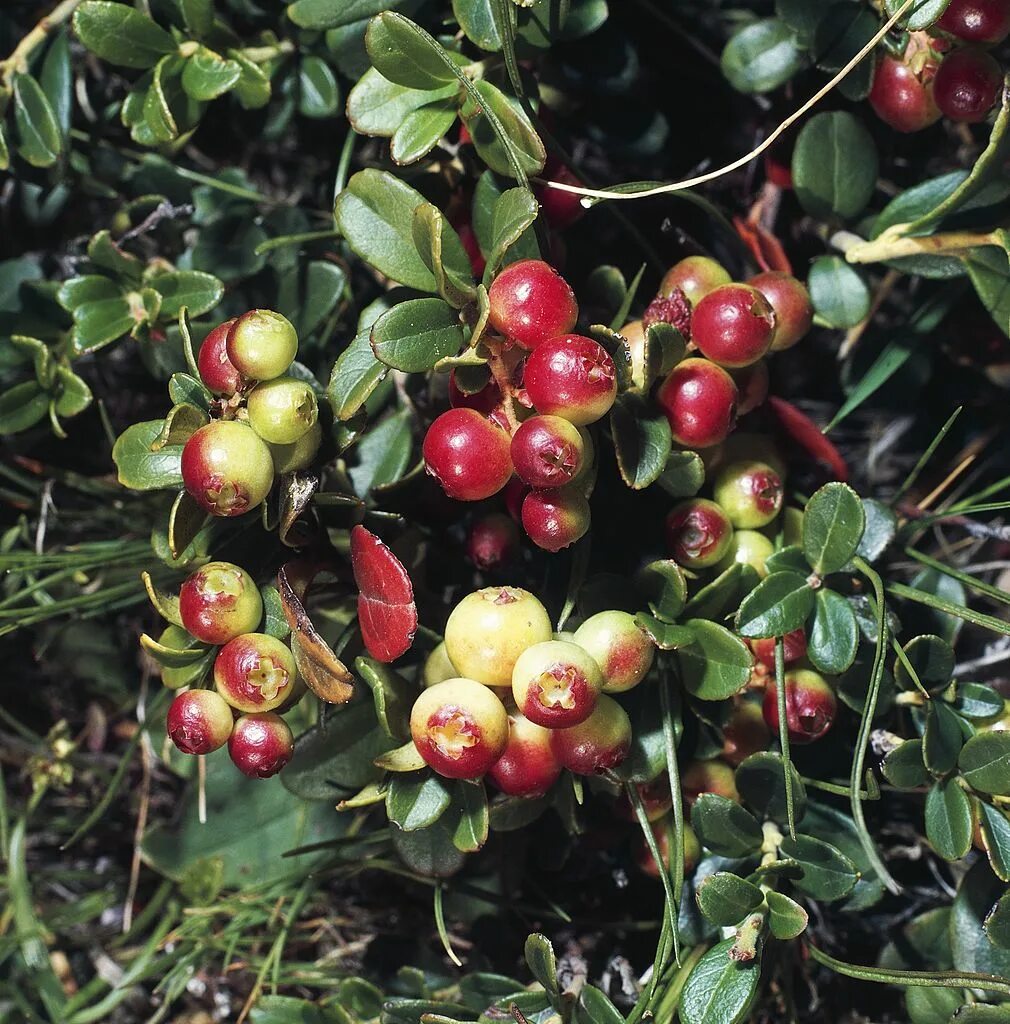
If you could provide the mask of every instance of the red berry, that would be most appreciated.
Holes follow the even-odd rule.
[[[229,754],[233,763],[244,774],[252,778],[266,779],[280,772],[291,759],[293,752],[293,737],[290,729],[278,714],[270,712],[241,715],[236,721],[228,745]]]
[[[809,669],[798,669],[785,674],[784,680],[786,697],[786,719],[789,738],[793,744],[809,744],[819,739],[829,731],[834,722],[837,710],[837,704],[834,692],[821,675]],[[763,703],[763,714],[769,729],[777,735],[779,728],[777,690],[774,678],[771,678],[765,691]]]
[[[806,287],[792,275],[784,272],[768,271],[752,278],[748,283],[764,296],[774,311],[776,327],[770,351],[780,351],[790,348],[801,340],[811,329],[814,313],[809,293]]]
[[[599,667],[593,658],[577,644],[561,640],[550,640],[530,647],[517,659],[512,676],[512,694],[518,708],[531,722],[549,728],[561,728],[576,725],[589,717],[595,707],[603,685],[603,678]]]
[[[272,487],[274,475],[272,456],[265,442],[246,424],[236,421],[215,420],[196,431],[187,441],[182,451],[181,470],[184,486],[191,496],[211,515],[226,517],[238,516],[261,504]]]
[[[570,483],[578,474],[583,464],[585,454],[583,440],[577,427],[559,416],[535,415],[521,424],[513,436],[511,444],[511,457],[517,476],[531,487],[550,488]]]
[[[602,770],[615,767],[625,759],[631,744],[632,728],[627,714],[618,702],[607,695],[600,695],[595,710],[586,720],[572,727],[554,730],[550,738],[552,751],[562,766],[577,774],[590,775]]]
[[[523,260],[508,266],[497,275],[489,290],[489,321],[494,329],[528,349],[533,349],[548,339],[569,333],[574,327],[578,317],[578,307],[574,293],[569,285],[553,267],[541,260]]]
[[[704,359],[690,358],[677,365],[662,384],[657,394],[657,401],[669,420],[674,440],[679,444],[689,448],[705,448],[718,444],[726,438],[735,424],[738,393],[736,385],[726,370]]]
[[[529,490],[519,477],[513,476],[509,481],[504,490],[504,499],[508,513],[515,522],[521,522],[522,504]]]
[[[933,96],[933,78],[936,66],[928,63],[918,75],[907,63],[885,53],[877,66],[872,88],[868,98],[875,112],[888,125],[898,131],[906,133],[917,132],[935,123],[942,116]]]
[[[679,564],[692,569],[708,568],[721,561],[729,549],[733,534],[733,528],[726,514],[719,505],[705,499],[690,499],[675,506],[667,516],[665,526],[668,551]]]
[[[755,529],[768,525],[778,514],[783,505],[784,489],[780,476],[766,463],[749,460],[732,462],[722,467],[716,476],[713,489],[714,498],[736,529]]]
[[[260,623],[263,610],[261,595],[249,574],[233,563],[217,561],[207,563],[187,578],[182,585],[179,596],[179,610],[183,625],[192,636],[205,643],[218,645],[224,644],[241,634],[253,632]]]
[[[793,179],[790,166],[782,162],[770,153],[766,153],[764,160],[765,171],[767,179],[770,183],[783,190],[789,190],[793,188]]]
[[[691,256],[680,261],[664,274],[659,290],[659,296],[668,297],[677,289],[683,292],[689,302],[694,305],[716,288],[731,283],[732,279],[727,270],[715,260],[702,256]]]
[[[807,637],[802,627],[784,635],[783,642],[785,664],[788,666],[800,660],[805,656],[807,648]],[[775,672],[775,651],[776,641],[774,637],[763,639],[753,639],[748,642],[756,660],[771,672]]]
[[[177,748],[184,753],[197,755],[210,753],[224,745],[232,733],[233,723],[232,709],[215,691],[198,689],[184,692],[174,698],[167,715],[167,733]]]
[[[775,333],[775,315],[767,299],[755,288],[742,284],[729,284],[717,288],[704,297],[695,307],[691,322],[692,339],[703,355],[725,367],[743,367],[757,361],[768,351]]]
[[[502,755],[487,772],[489,778],[500,791],[510,796],[525,797],[537,797],[547,792],[560,775],[561,767],[551,750],[550,741],[551,731],[535,724],[517,712],[509,717],[510,728],[508,742]]]
[[[673,801],[667,773],[665,771],[648,783],[635,783],[644,812],[648,821],[654,822],[665,816],[672,808]],[[631,822],[637,821],[636,810],[626,794],[622,794],[617,803],[615,809],[620,817]]]
[[[588,531],[590,523],[590,506],[584,494],[578,488],[578,484],[560,488],[530,490],[522,502],[522,524],[527,534],[536,545],[548,551],[555,553],[581,539]]]
[[[264,633],[246,633],[230,641],[218,652],[213,671],[215,687],[220,695],[235,709],[244,712],[271,711],[281,706],[291,693],[296,677],[295,662],[290,649],[279,639]]]
[[[520,540],[518,529],[511,518],[501,513],[493,513],[477,520],[472,524],[467,539],[467,556],[476,568],[484,572],[500,570],[514,559],[519,550]]]
[[[1004,79],[1000,64],[988,53],[976,47],[954,51],[944,59],[935,77],[934,92],[936,102],[944,116],[957,123],[979,123],[985,120],[989,112],[996,103],[1002,91]]]
[[[687,341],[691,339],[692,308],[683,291],[676,287],[669,297],[658,296],[651,302],[643,313],[642,322],[644,330],[656,323],[665,323],[674,326]]]
[[[482,500],[500,491],[511,477],[513,468],[509,452],[510,442],[508,433],[473,409],[459,408],[442,413],[429,427],[423,443],[423,455],[427,472],[435,478],[449,497],[463,501]]]
[[[553,337],[538,346],[527,360],[524,375],[524,386],[534,407],[539,413],[557,415],[579,426],[593,423],[608,413],[617,395],[616,367],[610,355],[595,340],[579,335],[568,334]]]
[[[586,212],[580,195],[543,185],[538,185],[533,189],[549,226],[557,231],[563,231],[579,220]],[[544,179],[575,186],[583,185],[577,176],[566,166],[550,159],[543,173]]]
[[[604,693],[623,692],[636,687],[645,677],[653,663],[656,648],[648,635],[638,626],[633,615],[621,610],[601,611],[587,619],[575,632],[574,641],[591,655],[599,666],[604,679]]]
[[[446,778],[470,779],[482,777],[501,756],[506,747],[509,730],[508,716],[501,701],[488,687],[469,679],[455,678],[437,684],[423,691],[414,703],[410,718],[410,728],[413,741],[425,763]]]
[[[495,381],[491,380],[479,391],[472,394],[468,394],[460,389],[456,381],[456,370],[451,370],[449,377],[449,403],[454,408],[467,408],[474,409],[483,415],[487,416],[500,406],[503,397],[500,389]]]
[[[723,727],[723,747],[721,756],[730,766],[737,767],[750,755],[768,749],[770,741],[770,733],[764,719],[761,707],[754,701],[743,700],[735,705],[729,719]]]
[[[713,793],[738,803],[740,799],[735,783],[734,771],[726,764],[718,760],[694,760],[681,775],[681,788],[685,803],[690,807],[703,793]]]
[[[200,348],[197,358],[198,371],[203,382],[215,395],[229,396],[239,391],[244,383],[242,376],[229,359],[227,352],[227,337],[232,326],[236,321],[235,317],[213,329],[206,337]]]
[[[973,43],[994,44],[1002,42],[1010,33],[1010,0],[952,0],[935,26],[953,35],[962,40]]]

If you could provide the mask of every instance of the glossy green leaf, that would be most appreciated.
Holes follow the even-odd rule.
[[[41,420],[47,413],[49,402],[48,393],[35,381],[26,381],[0,393],[0,434],[12,434],[29,428]]]
[[[624,1016],[601,990],[588,984],[582,989],[576,1009],[575,1018],[576,1024],[622,1024],[625,1020]]]
[[[409,724],[410,710],[416,695],[416,688],[388,665],[366,656],[356,658],[355,668],[372,691],[376,715],[379,724],[386,734],[399,742],[406,742],[410,735]]]
[[[955,861],[965,856],[971,846],[973,824],[970,799],[954,777],[932,785],[927,796],[925,806],[925,830],[928,841],[939,856],[949,861]]]
[[[847,111],[817,113],[804,126],[797,138],[792,160],[792,176],[797,196],[807,212],[820,219],[840,218],[848,220],[859,215],[870,201],[875,190],[878,173],[878,155],[872,136],[859,120]]]
[[[722,53],[721,66],[723,74],[733,87],[742,93],[762,93],[772,91],[785,83],[807,64],[805,55],[797,45],[795,37],[786,24],[775,17],[747,24],[732,36]]]
[[[535,174],[542,170],[546,159],[546,151],[533,126],[522,109],[493,84],[483,79],[474,83],[482,103],[478,107],[469,96],[461,113],[479,155],[489,168],[497,173],[514,177],[515,173],[513,158],[526,174]],[[488,111],[500,124],[509,143],[508,150],[498,135]]]
[[[434,298],[406,300],[379,317],[371,331],[371,344],[376,357],[389,367],[407,372],[421,372],[432,369],[439,360],[458,353],[463,344],[463,331],[457,311],[441,299]]]
[[[785,762],[780,754],[771,752],[758,752],[746,758],[736,770],[736,786],[743,800],[759,813],[779,822],[788,821],[785,781]],[[796,820],[801,820],[805,811],[806,799],[805,788],[795,767],[790,764],[789,768]]]
[[[1003,810],[980,800],[977,804],[979,811],[979,826],[984,848],[993,871],[1003,882],[1010,882],[1010,820]]]
[[[772,573],[760,582],[741,603],[736,620],[737,631],[743,636],[750,638],[762,638],[782,636],[801,627],[814,608],[815,593],[804,576],[797,573],[787,571]]]
[[[328,64],[318,56],[308,54],[300,60],[298,78],[298,110],[302,116],[313,119],[324,119],[334,117],[340,110],[340,91],[336,76]]]
[[[560,995],[557,973],[557,963],[553,947],[547,937],[535,932],[527,938],[524,951],[527,963],[534,978],[540,983],[552,1004],[559,1005]]]
[[[370,68],[352,89],[348,97],[347,108],[348,118],[355,130],[362,134],[387,137],[392,137],[411,113],[426,105],[446,101],[456,96],[459,90],[458,83],[450,83],[436,90],[414,89],[389,81],[374,68]]]
[[[918,0],[903,17],[900,23],[910,30],[915,31],[928,28],[938,20],[950,2],[950,0]],[[884,6],[889,15],[893,15],[901,8],[902,4],[899,0],[885,0]]]
[[[984,921],[997,901],[1004,895],[1006,887],[991,871],[985,860],[978,860],[960,880],[952,910],[949,931],[955,969],[993,975],[1005,979],[1010,977],[1010,951],[1001,949],[988,940],[984,928]]]
[[[786,940],[796,938],[806,929],[809,919],[807,912],[797,903],[786,895],[773,890],[766,893],[766,898],[769,912],[768,917],[770,930],[777,939]]]
[[[449,807],[451,802],[450,783],[430,770],[421,772],[394,774],[389,781],[385,805],[388,819],[404,831],[409,832],[428,827],[435,823]]]
[[[792,880],[795,887],[807,895],[819,900],[830,901],[841,899],[851,893],[858,879],[858,872],[851,860],[835,847],[824,841],[808,835],[798,834],[795,839],[786,836],[779,849],[783,855],[798,862],[803,870],[803,874]]]
[[[967,741],[961,749],[957,761],[961,773],[972,788],[981,793],[1000,796],[1010,795],[1010,732],[998,731],[978,734]]]
[[[837,592],[822,588],[816,594],[813,616],[808,633],[807,656],[818,670],[830,675],[841,675],[852,665],[858,649],[859,631],[855,615],[849,602]]]
[[[539,212],[539,206],[533,193],[527,188],[515,187],[502,192],[494,201],[491,217],[489,247],[484,276],[484,283],[489,285],[495,275],[505,262],[508,251],[519,242],[523,235],[533,224]]]
[[[427,89],[437,88],[456,79],[454,73],[438,53],[442,48],[433,40],[429,41],[420,36],[415,25],[406,18],[391,12],[384,12],[377,15],[369,24],[366,36],[366,46],[373,65],[389,81],[412,88]]]
[[[757,996],[760,977],[760,955],[749,961],[740,962],[729,956],[736,940],[729,937],[708,950],[693,968],[684,986],[678,1009],[681,1024],[739,1024],[746,1020]]]
[[[667,418],[639,397],[627,393],[618,396],[610,415],[610,423],[619,472],[625,484],[634,490],[641,490],[653,484],[664,472],[672,450],[672,435]]]
[[[336,198],[334,210],[337,227],[356,254],[391,279],[412,288],[432,293],[436,290],[434,277],[417,252],[412,235],[412,212],[426,200],[421,195],[388,172],[368,168],[353,175],[345,188]]]
[[[408,410],[403,410],[383,420],[366,434],[356,448],[358,463],[348,471],[356,493],[362,498],[367,498],[373,489],[391,484],[400,479],[410,464],[412,445],[411,422],[413,417]]]
[[[140,69],[152,67],[163,55],[174,52],[177,48],[172,36],[148,17],[132,7],[109,0],[86,0],[74,13],[73,26],[82,43],[100,58],[114,64]]]
[[[489,829],[489,810],[486,790],[482,782],[474,783],[460,780],[455,783],[453,794],[453,806],[458,812],[458,820],[453,832],[453,842],[457,849],[466,853],[473,853],[479,851],[487,840]]]
[[[912,689],[915,684],[911,672],[926,689],[946,689],[951,679],[955,664],[954,651],[948,642],[941,637],[930,634],[923,634],[913,638],[903,645],[903,652],[911,670],[906,667],[904,660],[896,658],[894,665],[895,680],[903,689]]]
[[[942,776],[954,770],[958,763],[958,758],[964,742],[964,737],[958,717],[947,705],[934,701],[929,701],[926,711],[926,722],[923,740],[924,763],[933,775]]]
[[[161,433],[165,421],[156,420],[132,424],[116,441],[112,453],[120,484],[134,490],[151,490],[182,486],[181,463],[182,445],[166,446],[156,451],[151,448]]]
[[[218,278],[211,274],[200,271],[188,270],[184,271],[172,271],[154,275],[145,282],[162,296],[161,315],[165,320],[177,318],[182,309],[186,307],[189,317],[200,316],[216,307],[224,293],[224,285]]]
[[[395,163],[405,165],[415,162],[430,152],[449,131],[458,118],[458,105],[453,97],[425,104],[407,113],[392,135],[390,153]]]
[[[242,66],[234,60],[226,59],[207,47],[201,47],[187,59],[181,78],[181,83],[184,90],[192,99],[199,101],[210,101],[226,93],[235,86],[242,74]]]
[[[923,758],[923,741],[919,739],[911,739],[903,742],[889,752],[882,763],[881,768],[886,779],[893,785],[901,789],[913,789],[925,786],[930,782],[930,777]]]
[[[830,5],[816,27],[813,42],[813,57],[818,67],[827,72],[833,73],[841,70],[869,44],[879,29],[879,21],[876,13],[869,10],[853,10],[837,2]],[[874,61],[868,57],[854,68],[839,84],[839,91],[847,98],[853,100],[865,99],[870,91],[874,75]]]
[[[809,499],[803,517],[803,551],[815,573],[822,576],[842,570],[855,554],[865,526],[865,513],[858,495],[846,484],[834,482],[822,487]]]
[[[983,720],[1002,715],[1005,707],[1004,698],[993,687],[978,683],[958,683],[953,706],[958,713],[967,718],[975,720]]]
[[[636,583],[646,597],[652,614],[662,621],[675,624],[685,605],[687,596],[687,582],[683,569],[672,559],[652,561],[642,568],[636,576]]]
[[[757,854],[763,842],[763,835],[760,823],[746,810],[733,800],[711,793],[702,793],[691,810],[691,823],[702,845],[719,856],[735,859]]]
[[[333,29],[363,21],[381,12],[391,10],[403,5],[404,0],[297,0],[288,6],[287,11],[288,17],[301,28],[314,29]]]
[[[371,346],[370,331],[366,330],[356,336],[336,360],[327,389],[327,399],[337,421],[346,421],[356,415],[390,370],[386,365],[377,360]]]
[[[749,681],[753,659],[749,649],[744,642],[718,623],[701,619],[690,619],[683,624],[695,635],[693,643],[677,651],[676,657],[685,689],[694,696],[704,700],[723,700],[740,691]]]
[[[474,300],[476,292],[473,285],[470,261],[459,237],[440,211],[433,204],[423,203],[414,210],[411,224],[412,240],[422,260],[434,276],[437,291],[442,298],[456,309],[461,309]]]
[[[706,877],[701,883],[696,892],[696,899],[702,912],[709,921],[720,927],[735,925],[741,921],[764,902],[764,895],[761,888],[728,871],[718,871]]]
[[[871,563],[879,559],[895,537],[897,530],[897,516],[888,506],[874,499],[863,498],[862,502],[865,516],[865,527],[857,551],[858,555]]]
[[[17,130],[18,152],[31,166],[43,168],[52,166],[59,159],[62,149],[62,141],[60,129],[50,102],[35,78],[27,74],[20,74],[15,77],[13,94],[14,122]]]
[[[987,246],[970,250],[963,260],[979,298],[996,323],[1004,333],[1010,335],[1010,259],[1006,250],[991,246]]]

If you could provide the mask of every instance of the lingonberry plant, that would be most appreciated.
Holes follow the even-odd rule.
[[[1007,679],[1006,387],[1010,384],[1009,5],[1005,0],[802,0],[609,4],[603,0],[151,0],[54,0],[0,11],[0,497],[9,513],[0,537],[0,636],[10,635],[11,698],[0,713],[5,907],[0,1006],[18,1019],[66,1024],[175,1018],[397,1024],[747,1024],[844,1018],[931,1024],[1001,1022],[1010,1010],[1010,693]]]

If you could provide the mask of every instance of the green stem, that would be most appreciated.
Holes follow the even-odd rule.
[[[880,879],[892,893],[900,893],[901,889],[886,867],[867,828],[860,791],[873,720],[876,710],[884,671],[888,632],[883,585],[881,578],[865,560],[857,556],[853,561],[856,567],[870,582],[876,596],[877,640],[868,693],[864,706],[857,738],[850,777],[850,806],[864,852]]]
[[[1010,995],[1010,980],[999,976],[968,972],[920,972],[901,970],[892,970],[854,965],[836,959],[808,942],[807,948],[812,958],[819,963],[844,976],[860,980],[912,987],[942,987],[976,989]]]
[[[785,681],[784,638],[778,637],[775,641],[775,660],[777,711],[779,722],[779,739],[784,768],[783,772],[787,812],[787,819],[791,838],[796,839],[795,818],[795,807],[789,743]]]
[[[43,17],[37,23],[19,42],[8,58],[0,62],[0,87],[9,90],[14,74],[27,72],[30,58],[36,49],[44,43],[53,29],[65,23],[73,14],[82,0],[62,0],[50,14]]]

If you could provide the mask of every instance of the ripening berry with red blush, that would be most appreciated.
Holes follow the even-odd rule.
[[[274,480],[273,458],[265,442],[246,424],[237,421],[215,420],[197,430],[184,444],[181,461],[181,472],[185,489],[203,509],[212,515],[222,517],[238,516],[260,505],[268,495]]]
[[[282,641],[270,635],[261,633],[247,633],[233,639],[222,647],[215,660],[213,672],[215,689],[236,710],[249,713],[272,711],[284,704],[291,693],[296,679],[296,668],[292,652]]]
[[[625,759],[630,748],[632,736],[632,727],[628,715],[618,702],[611,697],[601,694],[591,715],[584,721],[577,725],[552,731],[550,740],[553,753],[562,766],[579,775],[590,775],[602,770],[616,767]]]
[[[500,791],[509,796],[524,797],[536,797],[545,794],[558,779],[561,768],[551,749],[550,741],[551,731],[528,720],[521,714],[517,712],[509,716],[509,738],[503,753],[487,772],[488,777]]]
[[[197,361],[200,378],[210,391],[219,396],[229,396],[241,390],[244,382],[242,376],[229,359],[227,352],[227,338],[230,330],[237,318],[233,318],[213,329],[206,337],[198,352]]]
[[[541,260],[522,260],[505,268],[496,276],[489,289],[489,322],[494,329],[527,349],[534,349],[548,339],[571,332],[578,318],[578,306],[574,293],[569,285],[553,267]]]
[[[952,0],[934,27],[947,32],[965,42],[991,45],[1000,43],[1010,35],[1010,0]]]
[[[807,640],[805,630],[801,627],[786,634],[783,638],[783,646],[784,662],[787,667],[801,660],[806,655],[807,647]],[[747,641],[757,661],[771,672],[775,672],[775,658],[776,638],[765,638],[763,639],[752,639]]]
[[[410,718],[410,728],[413,741],[425,763],[442,776],[455,779],[474,779],[482,777],[505,752],[509,734],[508,715],[500,699],[485,685],[470,679],[455,677],[425,689],[415,701]]]
[[[280,772],[292,758],[294,742],[290,728],[278,714],[269,712],[241,715],[236,721],[228,745],[229,756],[237,768],[246,776],[256,779],[270,778]]]
[[[936,103],[944,116],[955,122],[973,124],[983,122],[997,102],[1003,90],[1004,74],[1000,64],[986,51],[976,48],[967,48],[954,51],[945,57],[935,77],[934,92]]]
[[[529,538],[540,548],[555,553],[581,539],[589,530],[591,515],[589,503],[577,483],[560,488],[532,489],[524,498],[522,508],[522,525]]]
[[[622,610],[610,610],[597,613],[589,617],[575,632],[574,641],[590,655],[600,668],[603,678],[603,693],[627,692],[642,682],[652,665],[655,654],[655,647],[651,639],[637,624],[633,615]]]
[[[685,803],[690,807],[703,793],[712,793],[740,804],[740,797],[736,787],[734,771],[725,763],[720,760],[695,760],[688,765],[681,775],[681,788]]]
[[[524,387],[535,409],[542,414],[559,416],[578,426],[585,426],[598,420],[609,412],[617,396],[617,374],[613,359],[599,343],[586,336],[567,334],[553,337],[539,345],[527,359],[524,374]]]
[[[697,305],[704,297],[717,288],[731,283],[732,279],[728,271],[716,260],[703,256],[691,256],[680,261],[667,271],[661,282],[658,295],[669,298],[677,289],[682,292],[692,306]]]
[[[737,407],[737,416],[743,416],[760,407],[767,399],[770,386],[770,380],[767,362],[763,359],[746,367],[729,371],[737,387],[738,394]]]
[[[582,469],[585,454],[583,440],[578,428],[562,417],[550,415],[534,415],[520,425],[514,433],[511,443],[511,457],[516,474],[524,483],[536,488],[554,488],[570,483]]]
[[[281,314],[271,310],[257,309],[245,313],[234,322],[228,334],[227,343],[228,357],[239,372],[249,380],[266,381],[279,377],[287,371],[297,354],[298,344],[297,332],[289,320]]]
[[[474,409],[487,417],[502,403],[503,395],[498,385],[492,378],[483,388],[472,394],[465,392],[459,387],[456,377],[456,370],[450,371],[448,388],[450,405],[454,408],[467,408]]]
[[[665,526],[667,549],[678,564],[691,569],[703,569],[713,566],[722,560],[729,550],[733,535],[733,527],[724,510],[717,504],[706,499],[690,499],[676,505],[667,516]]]
[[[734,707],[727,722],[723,727],[723,745],[721,756],[730,766],[737,767],[748,757],[755,753],[768,750],[771,737],[760,705],[753,701],[741,700]]]
[[[813,324],[814,311],[809,292],[804,284],[792,275],[784,272],[770,271],[755,275],[748,283],[765,297],[774,312],[776,325],[770,351],[781,351],[791,348],[807,335]]]
[[[575,643],[554,639],[529,647],[517,660],[512,674],[512,694],[518,708],[530,721],[547,728],[561,728],[575,725],[590,717],[603,687],[603,679],[598,665],[588,653]]]
[[[725,440],[735,424],[738,393],[736,385],[727,371],[709,360],[689,357],[674,368],[657,391],[657,401],[669,421],[674,441],[683,446],[691,449],[712,447]]]
[[[755,529],[768,525],[781,512],[784,496],[784,489],[781,477],[770,465],[759,461],[736,461],[723,466],[716,475],[713,488],[714,500],[724,511],[735,528],[742,529]]]
[[[485,572],[494,572],[502,569],[515,559],[520,549],[520,535],[515,523],[509,516],[501,513],[493,513],[482,517],[473,522],[468,532],[466,543],[467,558],[479,570]]]
[[[468,595],[457,604],[449,616],[444,633],[447,656],[459,674],[489,686],[510,687],[514,665],[523,651],[535,644],[552,639],[552,624],[544,606],[534,595],[520,588],[501,586],[484,588]]]
[[[578,194],[551,187],[545,184],[535,186],[534,191],[547,222],[555,231],[563,231],[579,220],[588,211],[582,204],[582,197]],[[580,186],[583,182],[566,166],[549,157],[543,173],[544,179],[569,185]]]
[[[876,114],[888,125],[898,131],[908,133],[920,131],[936,123],[942,116],[934,98],[933,83],[936,67],[934,63],[926,63],[918,74],[909,64],[886,53],[878,63],[868,99]]]
[[[812,743],[824,736],[833,725],[837,711],[837,702],[834,692],[821,675],[809,669],[797,669],[784,674],[786,722],[790,742],[801,745]],[[771,731],[777,735],[779,728],[779,714],[776,681],[771,678],[765,691],[762,707],[765,721]]]
[[[204,565],[185,580],[180,589],[179,610],[183,625],[192,636],[204,643],[219,645],[224,644],[242,634],[254,631],[262,619],[263,605],[260,593],[251,577],[240,567],[230,562],[216,561]]]
[[[233,715],[231,707],[214,691],[199,689],[184,692],[175,697],[168,711],[166,725],[168,735],[177,748],[185,754],[198,755],[207,754],[223,746],[228,740],[233,728]]]
[[[512,475],[509,434],[474,409],[456,408],[443,413],[431,424],[425,436],[422,450],[427,472],[435,478],[449,497],[463,501],[474,501],[488,498],[502,489]]]
[[[691,875],[701,858],[701,847],[696,835],[691,826],[685,823],[682,838],[684,851],[683,862],[685,876]],[[665,871],[670,870],[670,848],[669,841],[670,831],[665,821],[658,821],[653,824],[653,833]],[[646,875],[659,880],[660,872],[647,842],[642,837],[639,841],[639,851],[635,862]]]
[[[742,284],[728,284],[715,289],[703,298],[694,309],[691,321],[691,338],[699,350],[708,358],[725,367],[742,367],[750,365],[765,355],[771,345],[776,329],[775,313],[767,299],[753,286]]]

